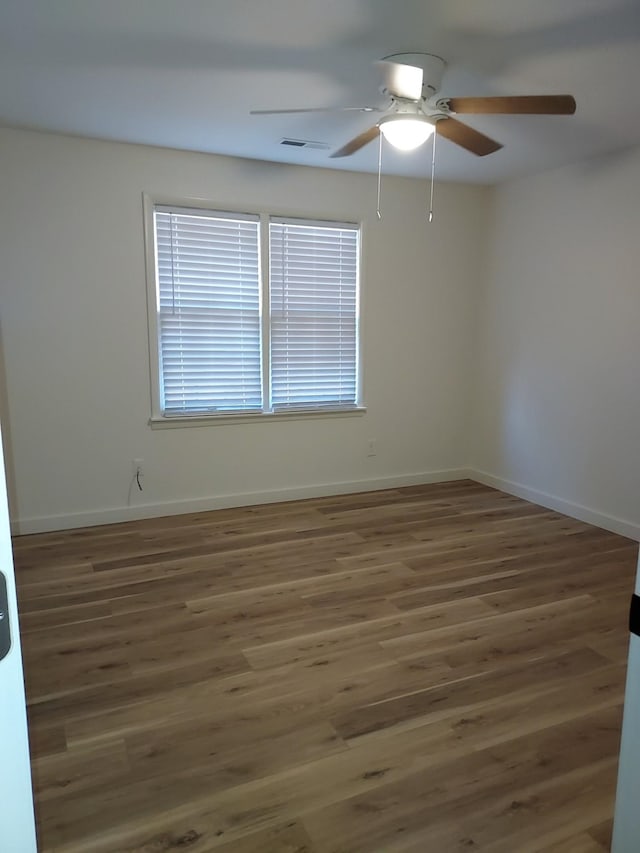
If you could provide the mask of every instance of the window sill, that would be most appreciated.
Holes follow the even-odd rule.
[[[149,419],[149,426],[154,430],[181,428],[206,427],[217,425],[225,425],[242,424],[250,422],[275,422],[297,420],[355,417],[365,414],[367,410],[365,406],[346,409],[334,409],[286,411],[273,413],[257,413],[235,414],[171,416],[170,417],[154,416]]]

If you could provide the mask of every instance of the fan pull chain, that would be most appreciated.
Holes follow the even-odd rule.
[[[431,180],[430,191],[430,203],[428,217],[430,224],[433,220],[433,209],[434,187],[435,172],[436,150],[436,143],[437,129],[434,129],[432,136],[433,141],[432,146]]]
[[[378,164],[377,189],[377,216],[378,220],[382,220],[381,208],[380,210],[381,202],[381,181],[382,159],[382,133],[378,133],[379,141]]]

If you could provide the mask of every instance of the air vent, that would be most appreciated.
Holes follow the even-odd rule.
[[[305,148],[317,150],[329,150],[329,144],[322,142],[289,138],[283,138],[280,143],[281,145],[298,148]]]

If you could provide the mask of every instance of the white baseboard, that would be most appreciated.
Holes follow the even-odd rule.
[[[577,519],[603,528],[640,542],[640,524],[612,516],[533,488],[501,478],[480,470],[469,468],[458,468],[361,480],[320,484],[274,490],[231,494],[202,498],[144,504],[106,509],[12,520],[11,527],[14,536],[101,525],[133,520],[191,513],[241,506],[247,506],[387,489],[415,485],[470,479],[535,503]]]
[[[442,470],[347,482],[339,482],[256,492],[234,494],[106,509],[12,520],[11,526],[14,536],[101,525],[133,520],[207,511],[233,507],[254,505],[387,489],[472,478],[472,474],[466,469]]]
[[[468,477],[478,482],[532,502],[585,522],[611,531],[634,540],[640,541],[640,525],[636,523],[609,515],[524,485],[500,478],[483,471],[469,469]]]

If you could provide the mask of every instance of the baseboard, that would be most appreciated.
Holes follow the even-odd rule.
[[[611,531],[632,539],[640,541],[640,525],[630,521],[612,516],[524,485],[500,478],[483,471],[469,469],[469,477],[478,482],[532,502],[585,522]]]
[[[387,489],[408,486],[468,479],[473,475],[466,469],[443,470],[354,481],[328,483],[257,492],[231,494],[195,499],[145,504],[91,511],[18,519],[11,522],[12,534],[22,535],[101,525],[141,519],[208,511],[233,507],[254,505]]]
[[[533,488],[495,476],[487,472],[471,468],[452,469],[361,480],[308,485],[299,487],[222,495],[196,499],[153,503],[91,511],[18,519],[11,522],[11,531],[14,536],[109,524],[141,519],[208,511],[233,507],[273,503],[327,496],[467,479],[473,480],[583,521],[603,528],[640,542],[640,524],[612,516]]]

